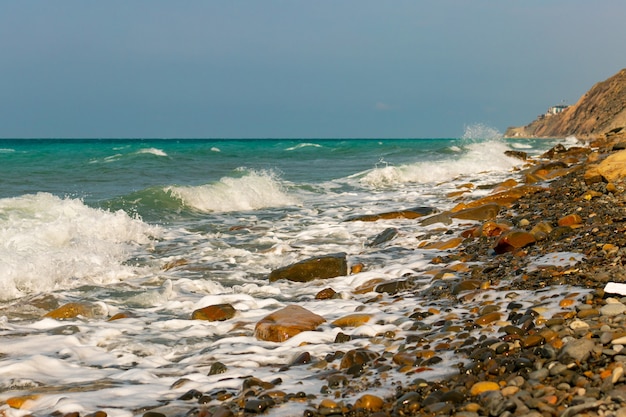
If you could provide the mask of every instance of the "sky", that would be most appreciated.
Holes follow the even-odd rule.
[[[468,126],[482,124],[503,132],[509,126],[527,124],[553,104],[573,104],[593,85],[626,67],[624,52],[626,4],[623,0],[526,0],[522,1],[446,0],[312,0],[187,0],[183,1],[139,0],[86,1],[82,0],[1,0],[0,5],[0,138],[415,138],[461,137]]]

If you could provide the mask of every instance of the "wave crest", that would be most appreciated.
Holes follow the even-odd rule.
[[[269,171],[250,171],[240,178],[224,177],[219,182],[198,186],[171,186],[164,189],[174,197],[180,199],[184,205],[201,212],[226,212],[256,210],[261,208],[291,206],[299,204],[298,200],[286,193],[276,175]]]
[[[522,162],[506,156],[504,152],[510,148],[500,139],[491,141],[471,143],[463,147],[459,154],[458,158],[424,162],[395,166],[377,167],[367,172],[360,180],[361,185],[374,188],[380,188],[398,186],[409,183],[445,182],[460,177],[485,172],[508,171]]]
[[[125,264],[136,247],[148,243],[160,234],[160,229],[133,218],[123,211],[111,212],[88,207],[81,200],[68,198],[62,199],[48,193],[39,193],[19,197],[0,199],[0,262],[3,266],[3,272],[0,276],[0,299],[11,299],[30,293],[71,287],[89,282],[96,283],[110,283],[134,275],[134,267]]]
[[[309,147],[320,148],[322,147],[322,145],[314,143],[300,143],[300,144],[284,149],[287,151],[292,151],[300,149]]]
[[[162,150],[157,148],[152,147],[150,148],[143,148],[137,151],[138,154],[151,154],[157,156],[161,156],[165,157],[168,156],[166,152]]]

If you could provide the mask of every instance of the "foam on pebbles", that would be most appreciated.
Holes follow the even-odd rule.
[[[622,275],[624,262],[626,242],[626,221],[621,181],[609,193],[604,183],[587,184],[573,164],[560,161],[550,173],[550,188],[538,187],[527,193],[507,193],[505,197],[487,199],[489,206],[474,218],[466,219],[468,207],[458,211],[454,226],[443,225],[445,242],[478,222],[489,221],[520,227],[507,241],[506,250],[494,250],[501,237],[470,232],[446,249],[430,249],[425,270],[418,272],[404,265],[389,266],[403,272],[394,281],[364,270],[343,281],[324,277],[323,288],[342,286],[328,291],[331,296],[305,299],[306,307],[277,305],[273,313],[254,318],[252,302],[243,308],[233,301],[234,317],[209,323],[229,327],[229,337],[219,338],[198,356],[190,355],[182,346],[177,361],[192,366],[203,363],[192,376],[179,376],[165,364],[158,369],[172,378],[171,392],[151,409],[140,408],[126,415],[211,417],[263,415],[274,416],[391,416],[562,416],[617,416],[626,414],[626,354],[626,304],[602,290],[607,278]],[[4,393],[0,415],[26,415],[28,406],[42,399],[24,391],[10,396]],[[79,325],[54,328],[62,337],[78,337]],[[561,159],[580,155],[559,149],[550,154]],[[181,320],[167,325],[178,325],[177,332],[186,332],[189,324]],[[541,222],[551,225],[529,238],[533,228]],[[241,339],[252,339],[256,333],[259,343],[240,346]],[[234,371],[243,362],[249,363],[246,374]],[[122,374],[131,379],[135,370],[130,366]],[[289,281],[292,285],[316,285],[312,282]],[[230,363],[219,363],[220,354],[231,359]],[[576,213],[566,221],[558,222],[566,213]],[[151,360],[160,361],[159,352],[151,352]],[[526,177],[536,179],[541,172],[535,170]],[[55,398],[61,404],[68,393],[63,393]],[[63,416],[73,407],[64,402]],[[102,372],[96,362],[90,372]],[[208,337],[195,332],[187,338]],[[268,357],[284,360],[281,364],[271,362]],[[403,250],[418,250],[418,238],[414,246]],[[98,375],[107,382],[112,375]]]

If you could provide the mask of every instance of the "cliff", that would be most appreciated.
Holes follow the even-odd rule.
[[[508,128],[505,134],[506,137],[535,137],[554,138],[572,136],[583,138],[591,138],[605,136],[622,135],[626,134],[626,69],[622,69],[618,73],[604,81],[597,83],[573,105],[566,108],[558,114],[541,116],[526,126]]]

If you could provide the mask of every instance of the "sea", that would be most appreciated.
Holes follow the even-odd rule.
[[[364,347],[382,353],[398,349],[411,326],[410,313],[419,308],[435,308],[437,301],[355,291],[371,280],[392,281],[407,276],[424,276],[424,287],[432,280],[433,258],[449,252],[421,249],[422,242],[448,238],[468,223],[422,225],[416,220],[347,221],[354,216],[423,207],[445,212],[458,203],[450,194],[465,190],[464,198],[477,198],[491,192],[489,186],[518,175],[525,161],[504,155],[507,150],[522,151],[535,158],[558,143],[574,144],[577,140],[504,139],[496,129],[474,124],[459,138],[431,139],[0,139],[0,416],[17,416],[77,412],[84,415],[100,410],[111,416],[135,416],[151,409],[198,407],[197,399],[185,402],[181,397],[189,391],[241,395],[242,381],[249,376],[276,383],[276,391],[314,393],[315,400],[289,401],[271,408],[268,415],[281,416],[302,415],[304,409],[326,397],[348,402],[366,391],[385,397],[393,394],[395,387],[417,376],[391,367],[382,383],[365,382],[340,399],[318,374],[338,364],[318,365],[335,352]],[[325,324],[280,343],[258,340],[254,334],[255,323],[267,315],[293,303],[324,317]],[[363,264],[363,270],[339,277],[305,283],[267,280],[270,271],[311,257],[345,252],[350,265]],[[194,310],[225,302],[236,308],[235,318],[223,321],[190,320]],[[62,320],[45,315],[68,302],[87,305],[90,313]],[[458,368],[458,358],[443,355],[441,363],[419,376],[439,379]],[[357,312],[371,315],[373,320],[353,328],[335,327],[332,321]],[[393,239],[373,246],[372,238],[390,227],[398,231]],[[337,296],[319,301],[315,294],[330,286]],[[289,366],[304,351],[312,356],[309,364]],[[219,373],[210,372],[217,362],[222,367]],[[338,343],[339,332],[351,337]],[[204,407],[221,403],[217,396]]]

